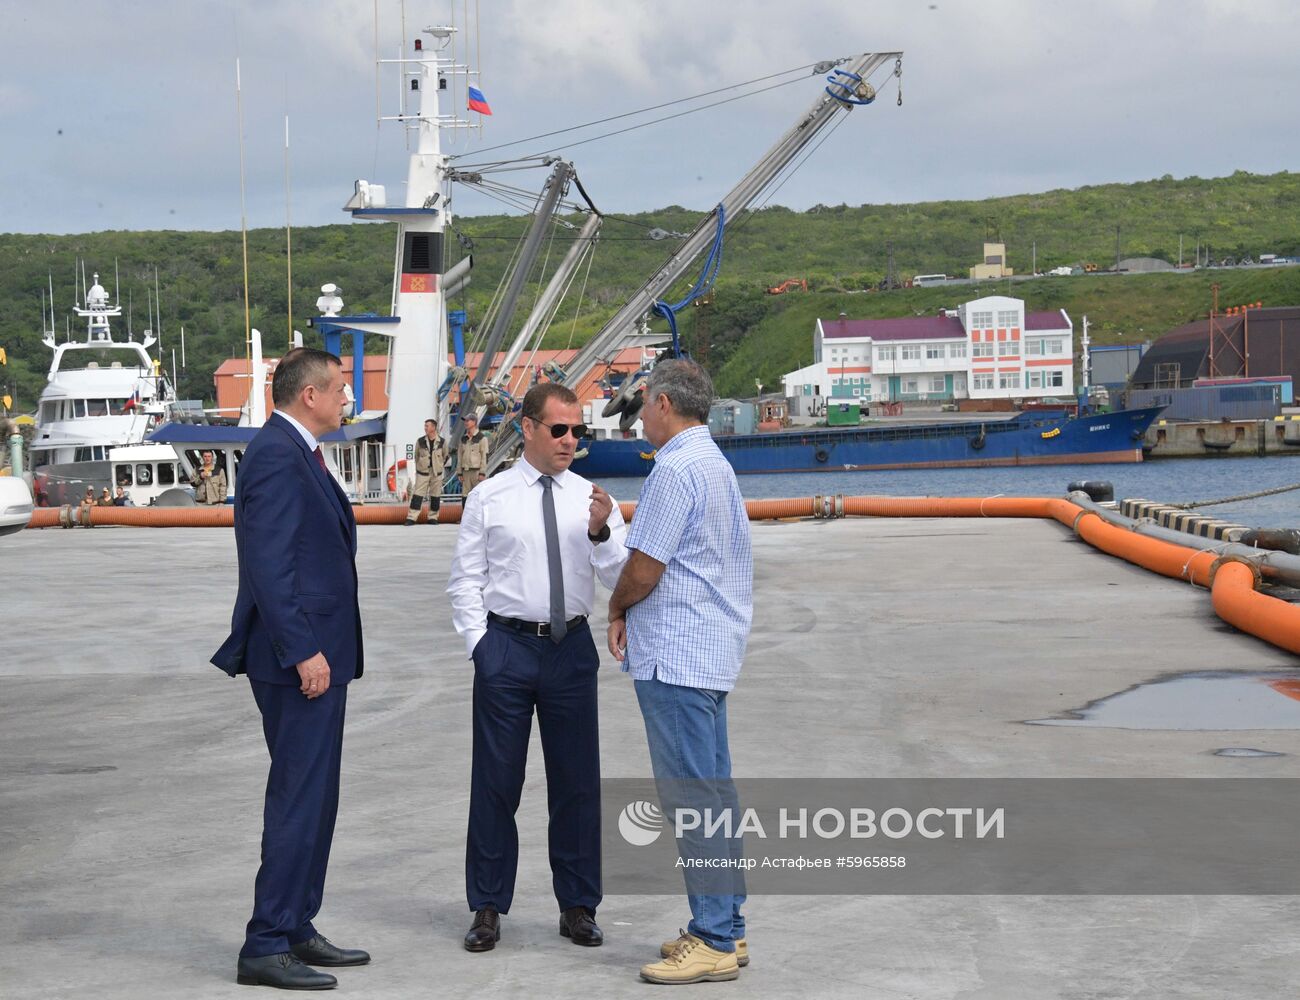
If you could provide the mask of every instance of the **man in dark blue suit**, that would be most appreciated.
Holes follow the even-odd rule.
[[[336,985],[335,977],[309,967],[360,965],[370,961],[366,951],[338,948],[316,932],[312,922],[320,908],[337,807],[344,714],[348,682],[362,674],[363,656],[355,563],[356,526],[349,502],[328,472],[317,439],[339,428],[346,399],[340,359],[323,351],[299,347],[283,357],[271,381],[275,411],[247,448],[238,468],[234,506],[239,578],[231,634],[211,661],[232,675],[247,673],[261,716],[271,762],[265,796],[261,865],[256,878],[254,908],[238,963],[238,983],[292,989],[327,989]]]

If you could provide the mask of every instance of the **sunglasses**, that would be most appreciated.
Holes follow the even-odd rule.
[[[549,428],[551,435],[554,439],[561,439],[568,433],[572,433],[575,439],[581,439],[588,436],[589,428],[584,422],[572,425],[564,424],[548,424],[538,419],[529,417],[537,424]]]

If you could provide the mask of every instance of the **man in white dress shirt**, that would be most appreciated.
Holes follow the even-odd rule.
[[[560,934],[583,946],[601,945],[603,937],[593,918],[601,899],[600,805],[597,676],[599,657],[586,619],[593,610],[595,576],[612,589],[626,560],[624,517],[607,492],[568,469],[585,430],[576,394],[561,385],[543,382],[527,392],[522,406],[523,456],[514,467],[484,482],[466,497],[449,583],[454,622],[474,663],[472,783],[466,858],[467,900],[476,916],[464,942],[468,951],[490,951],[500,938],[500,916],[510,911],[519,856],[515,814],[521,798],[533,711],[538,717],[548,785],[550,863],[560,912]]]

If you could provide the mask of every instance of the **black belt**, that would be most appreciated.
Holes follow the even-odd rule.
[[[499,624],[516,631],[540,637],[549,637],[551,633],[551,624],[547,622],[535,622],[506,617],[489,611],[487,615],[488,620]],[[579,615],[566,622],[566,630],[571,631],[587,621],[587,615]]]

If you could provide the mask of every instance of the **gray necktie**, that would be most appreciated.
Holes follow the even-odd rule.
[[[553,481],[551,476],[543,475],[538,478],[544,489],[542,504],[547,552],[550,589],[550,610],[551,640],[557,644],[567,635],[564,588],[559,537],[552,488]]]

